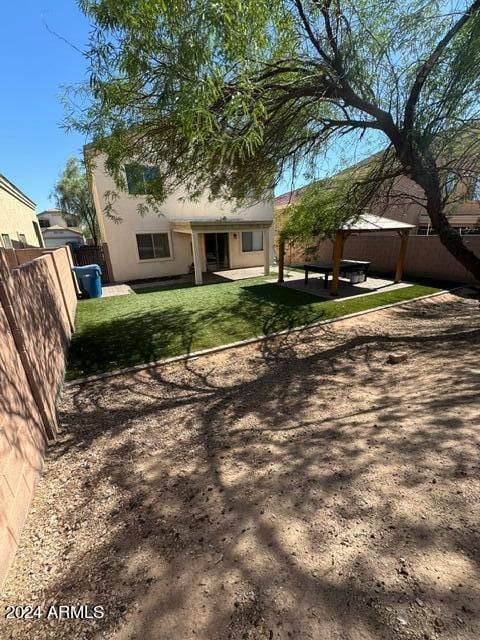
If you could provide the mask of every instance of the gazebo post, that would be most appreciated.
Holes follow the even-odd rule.
[[[341,260],[342,260],[345,237],[344,231],[340,230],[336,232],[335,241],[333,252],[333,256],[332,279],[331,283],[330,290],[331,295],[337,295],[338,293],[339,280]]]
[[[284,268],[285,246],[285,241],[280,237],[278,248],[279,246],[278,267],[278,282],[280,283],[284,282]]]
[[[405,230],[397,231],[401,238],[401,242],[400,249],[397,261],[396,270],[395,275],[394,282],[397,283],[401,282],[404,268],[405,261],[408,242],[409,234],[409,229]]]

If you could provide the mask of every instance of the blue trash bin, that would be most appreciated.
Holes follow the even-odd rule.
[[[81,291],[85,295],[90,298],[102,298],[101,271],[99,265],[95,264],[78,267],[72,267],[77,277]]]

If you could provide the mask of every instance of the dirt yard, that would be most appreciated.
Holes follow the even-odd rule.
[[[58,444],[50,450],[19,551],[2,594],[2,604],[102,604],[106,613],[104,620],[3,622],[1,638],[95,638],[148,640],[313,638],[319,640],[476,639],[480,637],[480,429],[479,300],[464,295],[444,295],[179,364],[65,389],[61,410],[62,433]],[[404,354],[407,359],[394,365],[387,362],[389,354]]]

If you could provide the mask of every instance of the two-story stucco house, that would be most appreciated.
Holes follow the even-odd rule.
[[[37,218],[41,229],[46,229],[54,226],[58,227],[67,228],[68,226],[65,216],[64,212],[57,208],[51,208],[43,211],[37,214]]]
[[[247,208],[234,210],[231,204],[218,201],[211,202],[206,195],[197,201],[182,200],[184,193],[180,190],[170,195],[160,208],[160,214],[151,210],[143,216],[138,213],[137,206],[146,202],[149,180],[155,173],[155,167],[125,166],[125,176],[128,192],[118,192],[113,180],[104,168],[105,156],[97,155],[90,173],[90,186],[96,209],[102,241],[108,245],[114,281],[121,282],[143,279],[163,278],[195,272],[195,284],[202,284],[204,272],[260,266],[264,265],[264,272],[268,274],[273,250],[273,197]],[[117,191],[118,197],[115,202],[115,216],[121,218],[120,222],[106,214],[107,201],[105,193]]]
[[[83,233],[79,227],[68,226],[66,217],[72,218],[56,207],[52,209],[48,209],[38,214],[38,219],[44,242],[46,248],[56,248],[67,245],[71,247],[77,247],[85,244],[85,239]]]
[[[29,247],[43,247],[43,242],[42,237],[35,213],[35,203],[29,198],[15,185],[0,173],[0,247],[6,249],[19,249]]]
[[[450,225],[458,230],[463,235],[478,235],[480,231],[480,175],[474,175],[471,171],[461,178],[455,173],[450,174],[444,187],[445,193],[452,194],[453,204],[446,208]],[[372,212],[381,215],[410,224],[415,225],[417,235],[435,235],[429,217],[422,203],[424,195],[420,187],[406,176],[397,177],[392,188],[387,208],[379,206],[373,208]],[[274,206],[278,221],[277,230],[281,228],[282,218],[288,205],[297,202],[307,187],[302,187],[297,190],[280,195],[275,198]],[[370,159],[361,162],[358,166],[369,161]]]

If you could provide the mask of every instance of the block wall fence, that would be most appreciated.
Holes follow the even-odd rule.
[[[436,236],[410,235],[408,243],[404,272],[406,278],[411,277],[420,277],[457,282],[476,283],[475,279],[447,250]],[[371,271],[386,274],[394,274],[400,246],[400,238],[396,235],[386,235],[379,233],[366,233],[349,236],[344,245],[344,259],[353,259],[371,262]],[[291,265],[300,264],[306,261],[328,261],[332,260],[333,243],[328,240],[309,245],[286,245],[285,258],[285,265]],[[480,255],[480,236],[473,235],[464,237],[465,243],[476,255]]]
[[[73,330],[77,300],[76,283],[71,271],[72,262],[69,248],[52,249],[0,250],[0,515],[0,585],[2,584],[19,543],[20,534],[29,509],[35,485],[42,468],[45,446],[56,439],[57,429],[56,402],[63,380],[67,351]]]

